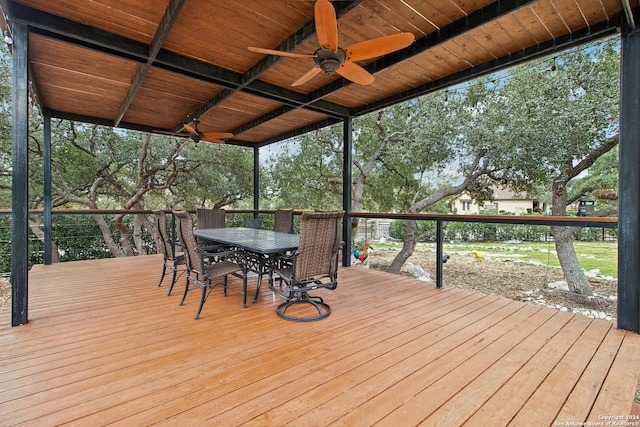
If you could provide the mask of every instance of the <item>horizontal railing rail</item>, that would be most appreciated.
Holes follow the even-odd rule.
[[[427,220],[436,222],[436,253],[435,257],[436,271],[436,288],[442,288],[443,284],[443,225],[447,222],[465,222],[507,224],[522,224],[552,226],[593,227],[602,228],[617,228],[618,223],[617,218],[605,217],[580,217],[517,215],[463,215],[441,214],[401,213],[387,213],[383,214],[367,212],[350,212],[350,216],[356,218],[390,219],[403,220]]]
[[[487,223],[491,224],[549,226],[565,226],[591,228],[614,229],[618,227],[618,219],[614,217],[547,216],[543,215],[471,215],[441,214],[407,213],[370,212],[353,211],[348,214],[350,218],[429,221],[434,221],[436,225],[436,253],[435,257],[436,271],[436,286],[441,289],[443,276],[443,266],[441,261],[443,257],[443,228],[445,223],[454,222]],[[141,214],[148,215],[153,214],[152,210],[97,209],[53,209],[51,215],[110,215],[123,214],[130,215]],[[262,215],[274,215],[276,210],[230,209],[226,211],[230,216],[239,215],[250,216],[256,218]],[[343,258],[343,264],[350,265],[351,239],[346,239],[345,250],[346,254]],[[29,215],[43,215],[44,211],[40,209],[29,210]],[[12,215],[12,210],[0,210],[0,217]],[[303,210],[294,210],[294,217],[302,214]],[[347,235],[351,237],[351,229]],[[164,211],[171,214],[170,210]]]

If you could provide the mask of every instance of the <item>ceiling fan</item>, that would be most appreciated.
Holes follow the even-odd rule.
[[[402,33],[369,40],[353,44],[344,48],[338,47],[338,35],[336,14],[333,6],[328,0],[319,0],[315,3],[314,12],[316,33],[320,46],[313,54],[302,54],[255,47],[247,47],[252,52],[289,57],[312,58],[316,64],[311,70],[294,82],[291,86],[298,86],[304,84],[321,71],[328,75],[336,73],[349,80],[362,85],[368,85],[374,81],[374,77],[367,71],[355,62],[385,55],[408,46],[414,41],[414,35],[410,33]]]
[[[169,132],[159,131],[159,133],[189,138],[196,142],[203,141],[211,143],[223,144],[225,139],[233,137],[233,133],[209,132],[203,132],[198,129],[198,125],[201,121],[197,118],[194,118],[188,123],[183,124],[183,129],[188,132]]]

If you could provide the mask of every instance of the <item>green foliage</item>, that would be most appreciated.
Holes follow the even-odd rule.
[[[342,144],[341,128],[334,126],[309,134],[304,135],[293,143],[283,147],[282,151],[269,161],[268,173],[274,186],[272,195],[281,202],[281,207],[294,207],[298,209],[340,209],[342,205],[341,190],[341,184],[334,179],[342,177],[341,161],[334,153],[331,148]]]
[[[213,207],[219,207],[230,206],[240,208],[250,207],[242,204],[253,195],[253,163],[252,150],[247,148],[229,145],[215,145],[201,142],[197,144],[188,142],[181,153],[181,157],[178,162],[184,172],[179,175],[171,190],[174,195],[174,204],[190,210],[200,206]]]
[[[106,247],[99,228],[93,217],[88,215],[54,215],[52,219],[52,238],[56,243],[58,247],[61,261],[68,261],[88,259],[94,259],[111,258],[112,256],[108,248]],[[114,233],[118,232],[112,227]]]
[[[100,230],[93,216],[86,214],[72,214],[68,215],[52,215],[52,240],[57,244],[59,257],[61,262],[70,261],[109,258],[113,257],[106,245]],[[12,252],[11,247],[11,219],[9,215],[0,216],[0,273],[10,272]],[[29,267],[44,263],[44,243],[31,235],[29,242],[29,251],[30,257],[28,261]],[[143,230],[142,236],[149,254],[156,252],[155,242],[147,230]],[[118,238],[120,237],[116,228],[110,218],[107,218],[111,225],[112,234]],[[129,215],[125,219],[129,229],[132,231],[133,216]]]
[[[492,116],[494,141],[499,148],[493,155],[490,160],[497,170],[494,176],[516,190],[531,191],[537,185],[544,185],[550,190],[551,182],[558,178],[570,180],[574,177],[564,175],[567,164],[574,165],[585,158],[609,138],[616,136],[618,123],[619,61],[618,38],[612,38],[592,45],[588,48],[572,49],[553,59],[544,59],[521,65],[509,71],[509,80],[497,86],[487,99],[488,111]]]

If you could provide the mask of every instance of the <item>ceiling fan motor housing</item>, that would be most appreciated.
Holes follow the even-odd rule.
[[[337,49],[337,52],[334,52],[330,49],[324,48],[320,48],[314,52],[315,55],[313,59],[321,70],[328,75],[334,74],[339,67],[343,64],[346,58],[346,55],[344,50],[340,48]]]

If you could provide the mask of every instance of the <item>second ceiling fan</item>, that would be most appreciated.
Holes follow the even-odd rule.
[[[201,121],[197,118],[192,118],[189,123],[185,123],[181,126],[188,132],[172,132],[156,131],[159,133],[189,138],[195,142],[203,141],[211,143],[223,144],[225,140],[234,136],[234,133],[212,132],[203,132],[198,129],[198,125]]]
[[[320,46],[313,54],[302,54],[255,47],[247,47],[252,52],[289,57],[306,58],[312,58],[316,64],[311,70],[294,82],[291,86],[298,86],[304,84],[321,71],[328,75],[336,73],[349,80],[362,85],[368,85],[374,81],[374,77],[367,71],[355,62],[382,56],[409,46],[414,40],[414,35],[410,33],[403,33],[381,37],[353,44],[344,48],[338,47],[338,35],[336,14],[333,6],[328,0],[319,0],[315,3],[314,14],[316,33]]]

